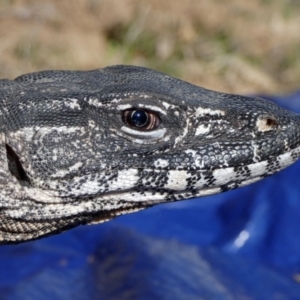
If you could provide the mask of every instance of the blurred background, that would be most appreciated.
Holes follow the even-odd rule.
[[[209,0],[188,0],[182,1],[162,0],[72,0],[0,0],[0,77],[13,78],[21,74],[46,69],[78,69],[82,70],[98,68],[113,64],[131,64],[149,67],[183,79],[210,89],[233,93],[286,93],[300,87],[300,36],[299,32],[300,8],[300,1],[294,0]]]
[[[214,196],[158,206],[138,213],[125,215],[101,225],[83,226],[52,237],[17,245],[0,246],[0,299],[173,299],[205,299],[298,300],[300,293],[300,190],[300,161],[290,168],[253,185]],[[25,73],[48,69],[88,70],[115,64],[130,64],[148,67],[210,89],[231,93],[250,94],[274,94],[270,99],[300,114],[300,92],[291,93],[300,88],[300,0],[294,0],[148,0],[0,0],[0,78],[13,78]]]

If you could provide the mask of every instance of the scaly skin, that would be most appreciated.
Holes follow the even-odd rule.
[[[161,203],[193,198],[225,191],[249,184],[274,173],[293,163],[300,155],[300,117],[266,100],[214,92],[145,68],[126,66],[113,66],[93,71],[47,71],[23,75],[14,80],[0,80],[1,163],[0,168],[0,243],[13,243],[26,241],[59,232],[81,224],[102,222],[123,214],[146,208]],[[136,110],[148,121],[144,124],[135,123]]]

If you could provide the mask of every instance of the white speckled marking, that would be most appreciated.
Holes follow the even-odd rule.
[[[174,190],[176,191],[185,190],[187,186],[187,184],[186,180],[188,177],[189,176],[186,171],[182,170],[170,170],[168,173],[168,181],[164,188]]]
[[[225,114],[225,112],[221,110],[213,110],[209,108],[198,107],[195,112],[195,116],[197,117],[201,117],[206,115],[213,116],[217,115],[222,116],[226,115]]]
[[[81,107],[78,102],[78,99],[70,98],[66,99],[64,99],[64,105],[74,110],[81,110]]]
[[[154,167],[160,167],[164,168],[168,166],[169,165],[169,161],[164,159],[157,159],[154,163]]]
[[[210,126],[204,125],[199,125],[196,129],[195,135],[197,136],[203,134],[201,135],[208,133],[210,130]]]

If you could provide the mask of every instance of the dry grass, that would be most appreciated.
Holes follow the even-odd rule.
[[[71,1],[63,0],[0,0],[0,77],[12,78],[20,74],[45,69],[91,69],[113,64],[132,64],[150,67],[184,79],[205,87],[226,92],[243,93],[265,92],[270,93],[286,92],[298,88],[300,84],[300,2],[291,0],[187,0],[183,1],[159,0],[75,0]]]

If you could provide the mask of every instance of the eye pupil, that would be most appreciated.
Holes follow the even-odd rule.
[[[128,126],[136,130],[143,131],[148,131],[156,129],[160,124],[162,122],[156,112],[154,112],[142,109],[129,109],[127,110],[122,111],[122,121]]]
[[[146,125],[148,121],[148,116],[147,112],[146,112],[142,110],[136,110],[132,112],[131,117],[131,121],[133,125],[138,127],[142,127]]]

